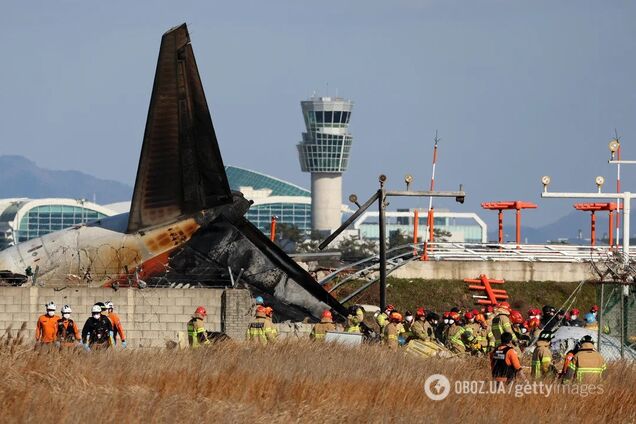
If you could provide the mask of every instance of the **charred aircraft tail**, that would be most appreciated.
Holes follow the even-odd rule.
[[[345,308],[319,285],[309,274],[244,218],[248,206],[242,195],[232,196],[192,48],[187,28],[184,24],[166,32],[162,39],[128,224],[128,233],[138,232],[147,228],[167,224],[203,211],[214,218],[213,225],[203,225],[184,247],[172,256],[173,261],[188,264],[185,268],[192,268],[193,258],[188,256],[190,252],[222,268],[249,268],[254,272],[246,273],[246,280],[255,289],[267,292],[284,303],[293,305],[318,316],[321,308],[327,305],[340,314],[346,314]],[[280,280],[277,273],[283,273],[288,278]]]

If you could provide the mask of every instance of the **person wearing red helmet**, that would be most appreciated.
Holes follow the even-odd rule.
[[[256,307],[255,318],[249,325],[246,334],[246,340],[255,343],[259,343],[264,346],[275,341],[277,334],[276,326],[267,318],[268,311],[265,306],[260,305]]]
[[[446,345],[454,353],[466,353],[466,346],[464,342],[467,338],[466,331],[460,324],[459,326],[460,316],[458,312],[450,312],[448,322],[448,326],[446,334]],[[468,341],[472,341],[474,336],[468,337]]]
[[[495,316],[492,322],[492,331],[495,338],[495,346],[501,346],[501,337],[503,333],[508,333],[512,335],[512,344],[517,344],[517,338],[512,328],[510,303],[506,302],[500,302],[495,309]]]
[[[474,312],[466,312],[464,315],[464,326],[465,332],[463,336],[465,346],[474,354],[478,354],[482,351],[482,347],[486,342],[486,338],[481,325],[477,321]]]
[[[393,350],[397,350],[399,343],[399,336],[405,332],[402,322],[403,319],[402,314],[395,310],[393,310],[389,316],[389,323],[384,326],[383,333],[383,339],[384,343],[389,349]]]
[[[209,345],[210,343],[203,321],[207,315],[207,310],[202,306],[198,306],[187,324],[188,343],[191,348],[198,348],[203,345]]]
[[[332,313],[327,309],[322,312],[320,323],[315,324],[310,334],[310,338],[317,341],[324,341],[327,331],[335,331],[336,327],[333,321]]]
[[[425,309],[422,307],[417,310],[416,313],[415,320],[411,328],[412,337],[419,340],[426,341],[432,341],[434,338],[434,330],[430,323],[426,319],[427,315]]]
[[[576,308],[575,308],[571,310],[568,318],[565,322],[566,327],[567,326],[574,327],[583,327],[584,325],[583,321],[579,318],[580,316],[580,310]]]

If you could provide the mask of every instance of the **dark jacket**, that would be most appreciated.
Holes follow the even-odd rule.
[[[113,331],[112,324],[108,317],[101,315],[99,319],[93,318],[92,316],[88,318],[82,330],[82,342],[92,345],[96,343],[101,345],[110,343],[110,333]]]

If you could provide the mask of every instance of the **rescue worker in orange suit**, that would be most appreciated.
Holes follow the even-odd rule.
[[[77,345],[81,345],[81,335],[78,326],[71,318],[72,308],[68,305],[64,305],[61,311],[63,317],[57,321],[57,345],[63,348],[71,348]]]
[[[472,343],[474,336],[465,334],[466,330],[461,326],[459,325],[460,317],[458,312],[450,312],[448,322],[448,328],[446,334],[446,345],[454,353],[466,353],[466,348],[465,341]]]
[[[598,383],[602,381],[603,374],[607,367],[604,358],[594,349],[594,342],[591,336],[587,335],[580,340],[580,347],[574,356],[570,364],[564,380],[565,382],[574,381],[578,383],[589,384]]]
[[[424,308],[419,308],[416,312],[415,319],[411,327],[411,332],[412,338],[424,341],[433,341],[435,337],[434,334],[434,329],[430,323],[427,319],[427,315]]]
[[[495,345],[501,345],[502,335],[506,333],[510,334],[512,338],[512,343],[516,345],[517,343],[517,338],[512,328],[512,323],[510,318],[511,310],[510,306],[508,302],[500,302],[495,310],[495,316],[492,322],[492,332],[495,338]]]
[[[107,315],[111,322],[113,327],[113,338],[115,345],[117,342],[117,335],[121,340],[121,344],[123,348],[127,348],[127,344],[124,330],[122,325],[121,320],[118,314],[114,312],[114,304],[110,301],[106,301],[105,305],[107,309],[108,315]]]
[[[254,320],[249,325],[246,334],[246,340],[255,343],[259,343],[264,346],[275,341],[277,336],[277,331],[270,319],[268,321],[265,307],[259,305],[256,309]]]
[[[108,348],[113,345],[112,336],[112,325],[110,320],[106,316],[102,314],[102,306],[97,302],[91,309],[91,317],[88,318],[83,327],[82,332],[82,342],[86,351],[90,351],[92,349],[99,350]]]
[[[187,324],[188,343],[191,348],[198,348],[210,344],[205,327],[203,323],[204,320],[207,315],[207,310],[202,306],[198,306]]]
[[[553,333],[546,331],[542,331],[540,334],[533,353],[531,375],[534,380],[552,378],[556,376],[556,368],[553,361],[552,352],[550,348],[550,342],[553,337]]]
[[[491,364],[492,376],[494,380],[501,384],[506,383],[511,383],[518,377],[527,383],[527,378],[523,372],[513,341],[512,335],[505,331],[501,336],[501,343],[491,354]]]
[[[36,342],[36,348],[46,347],[51,349],[57,338],[57,323],[61,317],[55,315],[56,307],[55,303],[52,301],[45,305],[46,309],[46,313],[40,316],[36,324],[35,336]]]
[[[399,338],[401,334],[405,332],[402,322],[403,318],[401,314],[393,309],[389,317],[389,323],[384,326],[383,333],[383,342],[389,349],[393,350],[397,350],[399,343]]]
[[[321,316],[321,320],[319,323],[315,324],[310,334],[310,338],[317,341],[324,341],[327,331],[335,331],[336,327],[333,321],[332,313],[328,310],[324,310]]]

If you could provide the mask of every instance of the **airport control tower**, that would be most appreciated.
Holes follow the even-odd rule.
[[[307,131],[302,134],[302,141],[297,145],[302,172],[311,172],[312,222],[312,230],[324,232],[330,232],[338,228],[341,224],[342,186],[342,174],[347,168],[353,136],[347,131],[353,104],[350,100],[346,100],[338,97],[313,97],[308,100],[300,102]]]

